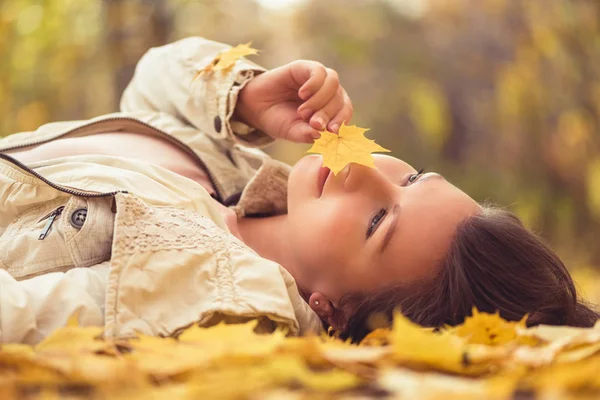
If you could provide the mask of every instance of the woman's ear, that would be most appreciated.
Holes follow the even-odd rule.
[[[323,320],[326,322],[336,330],[341,331],[345,330],[347,322],[347,318],[346,314],[343,310],[335,308],[331,301],[321,292],[315,292],[310,295],[309,301],[309,305],[314,312]]]

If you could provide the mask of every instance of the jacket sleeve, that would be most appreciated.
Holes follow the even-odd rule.
[[[105,292],[110,263],[106,262],[87,268],[77,268],[64,272],[55,272],[20,281],[16,281],[6,270],[0,270],[0,343],[19,343],[36,344],[56,329],[65,325],[68,319],[75,311],[79,311],[79,320],[82,325],[91,325],[102,326],[104,322]]]
[[[210,64],[220,52],[227,50],[230,46],[198,37],[191,37],[167,45],[150,49],[140,60],[130,83],[123,93],[120,106],[122,112],[151,111],[168,113],[214,138],[236,141],[248,146],[257,147],[270,143],[274,140],[266,134],[232,118],[235,108],[239,91],[257,74],[266,70],[242,57],[230,70],[207,72],[196,77],[197,72]]]

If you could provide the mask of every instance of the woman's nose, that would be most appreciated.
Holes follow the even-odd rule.
[[[348,192],[363,191],[373,194],[384,192],[388,192],[391,190],[391,186],[394,186],[381,172],[374,168],[370,168],[359,164],[351,164],[347,167],[348,169],[344,184],[344,190]]]

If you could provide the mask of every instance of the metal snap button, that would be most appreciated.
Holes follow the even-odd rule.
[[[214,128],[217,133],[220,133],[222,128],[222,122],[220,117],[218,116],[216,116],[214,120]]]
[[[72,226],[78,229],[82,228],[86,220],[87,216],[87,209],[85,208],[80,208],[82,209],[78,209],[72,213],[70,218],[70,222]]]

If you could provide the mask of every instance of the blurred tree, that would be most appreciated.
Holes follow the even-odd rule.
[[[311,1],[300,16],[305,28],[299,36],[314,47],[309,55],[338,69],[356,104],[357,118],[362,125],[370,126],[378,141],[418,167],[424,165],[440,170],[452,181],[479,200],[491,198],[501,204],[510,204],[527,224],[542,232],[569,261],[600,265],[600,249],[596,244],[600,229],[597,207],[600,174],[594,161],[599,159],[598,110],[598,67],[600,59],[599,3],[586,1],[546,0],[483,0],[430,1],[428,10],[420,17],[394,12],[394,2],[348,2],[332,0],[325,2]]]
[[[172,30],[172,12],[167,7],[165,0],[103,0],[104,27],[105,45],[103,55],[110,57],[110,64],[114,67],[113,72],[115,81],[114,86],[114,103],[118,104],[121,94],[132,77],[138,60],[149,48],[169,43]]]
[[[297,2],[297,8],[269,10],[252,0],[11,0],[0,3],[0,79],[0,132],[4,134],[33,129],[48,121],[87,118],[117,110],[119,96],[132,75],[137,60],[148,48],[194,34],[233,44],[251,41],[261,52],[256,61],[271,68],[301,57],[319,60],[338,71],[354,102],[356,114],[353,122],[371,128],[370,135],[415,166],[441,171],[448,179],[479,200],[491,198],[501,204],[510,204],[526,223],[542,233],[568,262],[600,265],[600,176],[600,2],[581,0],[308,0]],[[271,153],[291,163],[302,156],[307,147],[282,143],[272,148]]]

